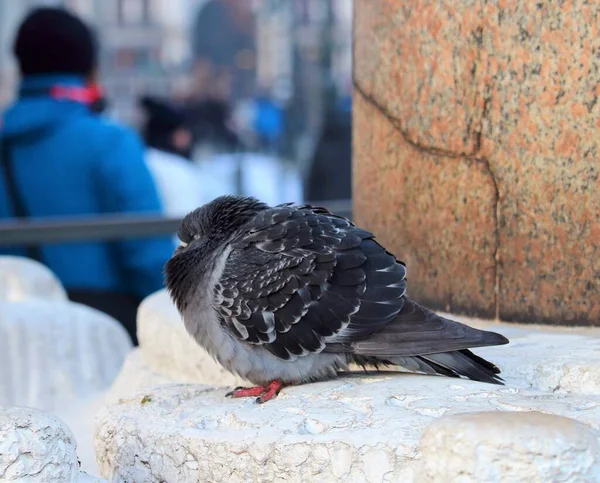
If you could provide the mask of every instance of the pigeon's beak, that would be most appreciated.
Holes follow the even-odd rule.
[[[190,239],[189,243],[181,243],[174,251],[171,258],[176,258],[185,256],[186,259],[192,259],[199,263],[201,263],[198,261],[203,259],[211,253],[210,242],[207,238]]]
[[[204,239],[200,238],[194,238],[196,239],[192,239],[189,243],[183,242],[181,242],[179,246],[175,249],[174,255],[178,254],[184,251],[195,250],[196,250],[204,245],[205,243]]]
[[[192,240],[192,242],[191,243],[181,242],[180,243],[175,249],[172,256],[176,256],[189,249],[197,240]]]

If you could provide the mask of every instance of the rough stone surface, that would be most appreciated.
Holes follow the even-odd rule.
[[[555,331],[544,330],[542,326],[512,326],[501,324],[476,324],[473,319],[454,317],[467,323],[499,331],[508,337],[511,342],[500,350],[496,348],[481,348],[474,352],[488,358],[501,367],[506,381],[512,385],[523,388],[533,388],[557,395],[574,395],[593,396],[600,395],[600,333],[595,329],[580,330],[576,332],[566,329]]]
[[[23,408],[0,408],[0,481],[11,481],[25,483],[89,483],[106,481],[80,472],[76,451],[77,445],[72,433],[68,427],[54,416],[35,409]]]
[[[121,370],[118,376],[108,392],[104,396],[104,403],[113,404],[118,402],[124,399],[128,399],[145,390],[151,390],[156,387],[172,384],[203,384],[201,377],[184,373],[173,377],[155,372],[145,361],[140,348],[137,348],[129,353]],[[223,379],[218,382],[213,385],[225,387],[245,385],[243,384],[249,384],[241,379],[237,379],[232,376],[228,380],[233,381],[228,384],[223,384]],[[209,379],[214,378],[209,375]]]
[[[417,470],[416,481],[435,483],[445,483],[449,481],[459,481],[464,483],[512,481],[517,482],[600,482],[600,433],[585,425],[571,419],[537,412],[509,413],[495,412],[489,413],[467,414],[447,417],[433,423],[425,430],[420,442],[421,462]]]
[[[120,324],[104,314],[84,306],[68,302],[31,299],[21,302],[0,302],[0,404],[8,406],[27,406],[52,411],[69,404],[78,399],[88,398],[109,388],[119,371],[126,354],[131,348],[131,342]]]
[[[390,372],[351,375],[332,381],[284,389],[278,398],[263,405],[256,405],[253,400],[232,400],[224,398],[227,388],[172,383],[162,386],[160,377],[148,372],[148,384],[136,393],[116,400],[98,415],[96,430],[96,453],[101,474],[116,481],[229,481],[317,481],[378,482],[383,481],[422,482],[417,472],[425,470],[419,441],[431,423],[452,415],[486,412],[529,414],[533,412],[562,416],[579,422],[578,437],[584,439],[600,429],[600,329],[551,329],[528,325],[488,323],[471,319],[461,319],[470,324],[504,333],[512,342],[507,346],[479,349],[475,352],[500,365],[506,382],[505,387],[447,378]],[[560,451],[564,466],[585,475],[594,475],[600,458],[589,444],[589,454],[578,450],[581,439],[552,439],[544,449],[533,445],[531,450],[541,452],[524,474],[528,475],[551,466],[552,451]],[[515,441],[532,433],[531,426],[523,425],[523,434],[514,424]],[[548,480],[530,478],[510,481],[581,481],[576,479]],[[489,443],[501,447],[501,434]],[[478,464],[484,465],[488,453],[483,453]],[[133,365],[140,358],[133,356],[127,361]],[[498,424],[494,418],[489,425]]]
[[[167,386],[139,393],[136,397],[111,407],[99,415],[96,436],[97,459],[102,475],[114,481],[178,482],[183,481],[243,482],[248,481],[382,481],[424,481],[415,478],[416,464],[419,458],[419,440],[424,429],[437,418],[467,412],[490,411],[541,411],[573,418],[590,417],[597,428],[600,421],[600,406],[582,409],[580,397],[555,396],[539,391],[445,379],[438,377],[386,373],[369,377],[357,375],[337,380],[285,389],[278,399],[263,405],[256,405],[253,400],[225,400],[223,389],[189,385]]]
[[[61,284],[54,274],[45,266],[35,261],[26,258],[7,256],[0,256],[0,302],[4,301],[9,302],[16,302],[28,299],[35,298],[58,301],[66,300],[67,296],[65,291]]]
[[[600,182],[598,156],[600,105],[600,70],[593,52],[600,47],[599,25],[600,4],[590,3],[576,8],[572,2],[544,2],[521,0],[515,2],[433,1],[407,3],[400,0],[356,0],[355,5],[355,221],[375,231],[399,257],[408,259],[412,294],[443,309],[488,316],[493,306],[501,319],[596,325],[600,320],[600,300],[597,296],[600,274],[600,198],[595,196]],[[466,246],[472,250],[466,258],[464,252]],[[388,142],[391,130],[395,143]]]

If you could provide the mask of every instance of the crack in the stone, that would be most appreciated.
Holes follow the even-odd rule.
[[[484,155],[479,157],[488,172],[494,189],[494,211],[492,215],[494,220],[494,238],[495,242],[494,251],[494,298],[495,318],[498,322],[500,313],[500,287],[501,281],[500,264],[500,221],[501,217],[500,194],[499,187],[496,178],[489,161]],[[482,89],[483,103],[479,127],[475,135],[475,142],[474,151],[476,156],[481,155],[484,124],[488,117],[492,99],[490,86],[484,80]],[[477,28],[477,40],[478,50],[477,65],[481,65],[481,56],[483,45],[483,27]],[[488,59],[486,67],[489,72],[490,63]],[[486,71],[483,78],[488,76]]]
[[[486,96],[480,121],[479,129],[475,133],[474,154],[453,152],[432,146],[426,146],[412,139],[407,130],[403,128],[400,120],[396,118],[372,96],[363,89],[353,72],[353,86],[355,91],[370,105],[384,116],[401,136],[405,142],[418,151],[427,154],[443,156],[450,158],[470,160],[484,167],[492,183],[494,194],[494,209],[492,215],[494,222],[494,250],[493,254],[494,264],[494,283],[493,304],[495,311],[495,319],[499,320],[500,306],[499,308],[501,278],[500,273],[500,194],[498,184],[494,173],[488,159],[476,155],[480,153],[483,125],[487,116],[491,98]]]
[[[495,320],[498,322],[499,318],[500,285],[501,281],[500,266],[500,232],[499,228],[500,218],[500,194],[496,178],[489,162],[486,158],[477,158],[487,171],[492,183],[494,191],[494,209],[492,214],[494,222],[494,240],[495,240],[493,256],[494,260],[494,296]]]
[[[429,154],[440,155],[453,158],[461,158],[477,160],[476,156],[468,153],[458,153],[433,146],[426,146],[419,142],[412,139],[407,131],[403,127],[400,120],[397,119],[371,95],[364,90],[355,77],[353,83],[354,90],[359,93],[362,98],[369,104],[380,112],[392,125],[409,145],[418,151]]]

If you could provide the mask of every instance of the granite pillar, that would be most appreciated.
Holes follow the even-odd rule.
[[[355,0],[354,105],[354,220],[370,229],[408,266],[409,295],[437,309],[501,319],[562,324],[600,325],[600,106],[597,101],[600,90],[600,3],[515,1],[390,0]]]

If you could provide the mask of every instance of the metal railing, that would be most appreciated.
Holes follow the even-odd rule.
[[[134,215],[122,214],[124,215],[96,215],[92,217],[62,218],[30,218],[32,219],[0,222],[0,246],[74,242],[92,240],[101,240],[105,241],[149,237],[176,233],[181,221],[179,218],[169,218],[136,214]],[[351,200],[336,200],[320,202],[308,202],[307,204],[325,207],[332,212],[351,219],[352,213]]]

